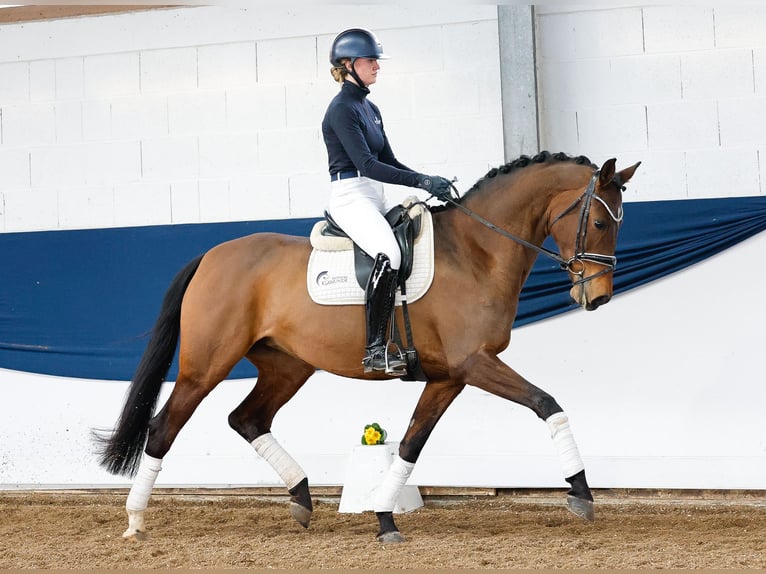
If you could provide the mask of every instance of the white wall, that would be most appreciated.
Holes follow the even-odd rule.
[[[328,56],[333,36],[348,26],[374,27],[391,59],[385,61],[371,97],[379,106],[397,157],[416,170],[449,175],[471,183],[503,160],[496,13],[494,6],[443,7],[436,13],[427,9],[391,7],[304,7],[300,9],[199,7],[0,25],[0,207],[0,232],[321,216],[330,184],[320,126],[324,110],[338,88],[330,76]]]
[[[766,7],[735,2],[674,6],[633,6],[610,9],[600,8],[538,6],[537,11],[539,80],[541,104],[541,146],[582,152],[599,162],[615,156],[622,163],[645,162],[626,194],[627,200],[681,199],[686,198],[759,195],[765,192],[766,108]]]
[[[459,176],[466,187],[502,158],[495,7],[446,7],[436,13],[391,6],[246,12],[215,8],[180,9],[0,27],[0,160],[1,230],[10,231],[319,215],[326,178],[317,126],[333,89],[323,59],[335,30],[361,23],[377,30],[391,55],[373,92],[399,156],[415,168]],[[516,330],[504,360],[557,398],[568,412],[594,487],[766,488],[766,439],[759,409],[765,394],[759,362],[765,309],[760,290],[766,236],[762,234],[710,260],[617,298],[596,313],[574,312]],[[756,8],[683,7],[538,9],[542,143],[550,149],[644,163],[626,195],[632,200],[760,194],[764,75],[764,12]],[[125,484],[98,468],[90,451],[89,428],[112,426],[119,410],[126,383],[70,380],[3,371],[0,377],[0,486]],[[563,486],[546,427],[527,410],[470,388],[451,406],[426,448],[411,481],[423,485]],[[377,419],[395,440],[403,434],[422,383],[351,381],[320,373],[278,414],[273,431],[308,471],[313,484],[342,483],[346,461],[365,424]],[[253,381],[222,383],[194,415],[166,460],[159,484],[277,484],[276,477],[226,425],[226,415],[245,395]],[[288,62],[294,74],[285,76],[275,59]]]
[[[442,7],[438,12],[415,8],[346,6],[293,9],[198,7],[3,25],[0,32],[0,231],[12,231],[315,216],[320,214],[326,197],[325,156],[318,127],[324,108],[336,88],[327,73],[326,57],[333,34],[345,26],[368,25],[378,31],[393,59],[386,61],[372,96],[381,107],[397,155],[416,169],[458,176],[465,188],[503,158],[496,10],[493,6]],[[766,10],[758,5],[700,5],[602,8],[538,6],[536,10],[542,148],[585,154],[599,162],[615,155],[621,164],[645,162],[625,198],[634,200],[763,194],[761,155],[766,114]]]

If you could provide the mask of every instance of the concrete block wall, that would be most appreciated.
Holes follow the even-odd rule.
[[[0,232],[321,216],[329,185],[320,125],[327,104],[338,89],[329,74],[327,56],[334,34],[347,27],[360,26],[375,29],[389,54],[370,98],[381,107],[388,134],[398,158],[416,170],[458,177],[466,188],[503,159],[496,8],[492,6],[449,7],[436,13],[425,9],[397,7],[303,7],[298,11],[274,8],[191,7],[0,25]],[[415,191],[392,187],[389,192],[398,198]]]
[[[758,195],[766,193],[766,33],[766,8],[750,3],[706,3],[701,5],[596,7],[538,7],[536,11],[542,147],[587,155],[597,162],[616,156],[621,166],[641,160],[645,163],[626,194],[627,200],[645,200]]]

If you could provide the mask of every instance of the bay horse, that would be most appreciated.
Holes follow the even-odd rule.
[[[535,386],[497,358],[508,345],[521,289],[539,252],[556,259],[571,279],[570,296],[582,307],[591,311],[608,302],[613,292],[614,253],[622,215],[622,190],[641,162],[616,173],[616,159],[607,160],[600,169],[586,158],[543,152],[533,157],[524,156],[486,174],[461,198],[433,209],[435,277],[427,294],[410,305],[411,325],[426,382],[396,456],[374,498],[380,542],[399,542],[404,539],[392,518],[395,502],[436,423],[466,384],[527,407],[547,423],[568,484],[568,509],[585,520],[594,518],[593,499],[566,414],[553,397]],[[129,525],[123,537],[142,539],[145,535],[144,512],[163,460],[177,435],[203,399],[244,356],[258,368],[257,382],[249,394],[230,414],[227,422],[277,471],[291,495],[290,515],[307,528],[313,510],[307,475],[269,432],[275,416],[317,369],[356,379],[381,379],[385,373],[364,374],[361,360],[365,343],[364,313],[360,305],[330,306],[314,304],[307,291],[306,274],[311,247],[308,238],[272,233],[258,233],[221,243],[187,264],[174,278],[165,295],[159,315],[126,396],[124,407],[114,430],[100,436],[100,463],[111,473],[135,476],[126,504]],[[180,339],[178,374],[169,399],[155,416],[155,405]],[[560,253],[544,249],[541,244],[551,234]]]

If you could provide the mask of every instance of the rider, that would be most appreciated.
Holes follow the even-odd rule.
[[[383,183],[422,188],[442,200],[450,196],[451,183],[443,177],[425,175],[414,171],[397,160],[386,137],[379,108],[367,99],[370,84],[375,83],[380,66],[377,60],[385,58],[381,44],[373,33],[365,29],[353,28],[340,33],[333,42],[330,53],[331,73],[334,79],[341,84],[340,92],[330,102],[322,123],[322,132],[328,155],[331,189],[328,212],[335,221],[360,248],[375,259],[372,271],[366,287],[366,323],[367,335],[366,354],[362,361],[365,373],[385,370],[388,363],[388,373],[400,373],[407,367],[400,357],[387,353],[386,329],[394,302],[401,256],[398,245],[385,218],[386,204]]]

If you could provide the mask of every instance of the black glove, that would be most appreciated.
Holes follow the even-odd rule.
[[[452,185],[450,181],[445,178],[438,176],[431,176],[420,174],[418,176],[418,187],[419,187],[425,190],[433,196],[444,202],[452,198],[451,189]]]

